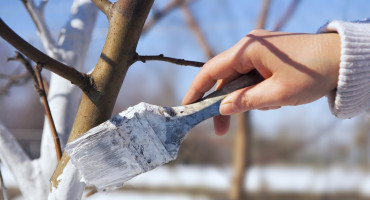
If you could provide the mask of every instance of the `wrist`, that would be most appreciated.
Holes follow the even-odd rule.
[[[337,87],[339,74],[340,65],[341,47],[340,38],[337,33],[324,33],[320,34],[315,35],[318,39],[317,45],[319,45],[317,53],[317,57],[319,62],[319,72],[325,80],[327,79],[328,88],[332,91]]]

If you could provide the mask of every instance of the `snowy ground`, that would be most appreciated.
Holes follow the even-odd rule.
[[[171,194],[167,194],[151,192],[147,193],[147,192],[143,193],[137,192],[121,192],[120,191],[116,192],[100,193],[95,194],[90,197],[86,198],[89,200],[101,200],[105,199],[114,200],[123,200],[121,199],[130,200],[141,200],[145,199],[152,200],[211,200],[211,199],[205,196],[196,195],[182,194],[177,194],[175,193]]]
[[[297,192],[314,193],[319,194],[325,192],[355,192],[362,195],[370,197],[370,172],[358,169],[334,167],[323,169],[315,169],[307,167],[275,166],[270,166],[266,167],[255,167],[251,169],[247,175],[248,179],[248,191],[257,191],[262,188],[275,192]],[[174,190],[178,190],[179,188],[191,190],[191,189],[204,188],[215,191],[227,191],[230,184],[232,173],[231,169],[227,167],[223,168],[200,166],[182,166],[170,167],[164,166],[144,174],[138,176],[126,183],[128,187],[153,188],[166,188],[167,191]],[[170,192],[163,193],[150,191],[149,192],[131,191],[124,191],[120,190],[116,191],[98,193],[88,198],[92,200],[107,199],[123,199],[134,200],[139,199],[164,200],[168,199],[187,200],[206,200],[211,199],[204,195],[186,194],[182,193]],[[1,168],[7,187],[17,187],[12,176],[7,169]]]

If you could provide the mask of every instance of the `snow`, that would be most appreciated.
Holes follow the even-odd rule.
[[[257,191],[263,187],[269,191],[280,192],[296,192],[301,193],[306,192],[317,194],[325,192],[357,192],[363,195],[370,196],[370,172],[364,170],[352,168],[347,168],[336,166],[320,169],[315,169],[311,167],[299,166],[269,166],[265,167],[252,167],[247,175],[247,186],[249,191]],[[138,176],[127,182],[128,186],[145,187],[192,188],[205,188],[213,190],[227,191],[230,185],[230,181],[232,176],[232,171],[230,167],[220,168],[209,166],[182,166],[170,167],[164,166]]]
[[[209,200],[211,199],[204,196],[198,195],[173,194],[169,194],[155,193],[152,192],[148,193],[130,192],[126,192],[114,191],[112,192],[107,192],[95,194],[90,197],[89,197],[85,199],[92,200],[99,200],[103,199],[118,200],[126,199],[133,200],[140,200],[144,199],[157,200],[175,200],[173,199],[180,200]]]
[[[292,192],[321,194],[324,192],[357,192],[362,195],[370,197],[370,174],[367,170],[352,168],[347,168],[336,166],[318,169],[302,166],[276,166],[257,167],[253,167],[246,176],[248,177],[247,183],[249,191],[257,191],[263,187],[263,188],[273,192]],[[189,189],[203,188],[211,190],[224,191],[226,192],[229,188],[232,175],[231,167],[198,166],[190,165],[180,165],[175,167],[163,166],[138,176],[125,183],[126,186],[141,188],[161,188],[176,189],[180,188]],[[173,199],[186,200],[188,199],[205,200],[209,198],[205,196],[180,193],[166,193],[138,191],[128,191],[124,190],[120,190],[105,192],[100,192],[89,197],[89,199],[96,200],[109,198],[113,200],[120,198],[132,200],[141,199]],[[16,187],[16,184],[9,170],[4,167],[1,168],[3,175],[4,181],[7,187]]]

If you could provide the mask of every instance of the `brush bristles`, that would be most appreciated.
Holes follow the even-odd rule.
[[[150,170],[166,163],[174,159],[168,152],[147,120],[142,114],[146,110],[130,108],[109,120],[90,130],[80,138],[68,144],[65,150],[70,157],[72,162],[79,170],[84,180],[88,184],[95,185],[98,190],[112,189],[122,187],[123,183],[137,175]]]

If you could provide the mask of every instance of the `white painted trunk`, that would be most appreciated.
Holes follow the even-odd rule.
[[[58,41],[57,48],[55,53],[57,59],[73,67],[82,72],[87,50],[90,42],[92,31],[94,27],[97,14],[97,9],[94,4],[87,0],[76,0],[72,7],[72,16],[62,31]],[[60,138],[62,149],[63,150],[69,136],[74,120],[80,100],[81,93],[79,88],[73,85],[68,81],[62,78],[57,75],[53,74],[51,78],[49,94],[48,98],[51,110],[58,133]],[[68,164],[65,170],[60,177],[60,185],[56,190],[54,187],[48,199],[80,199],[85,186],[84,183],[80,183],[78,177],[78,171],[73,167]],[[57,164],[54,144],[48,123],[45,121],[41,150],[40,163],[43,163],[43,168],[45,181],[50,182],[50,178]]]
[[[94,26],[97,13],[97,10],[94,4],[86,0],[76,0],[72,7],[72,16],[61,32],[58,43],[58,48],[53,50],[53,55],[55,55],[57,59],[67,64],[76,68],[77,70],[82,71],[86,54],[90,41],[92,31]],[[81,94],[80,89],[73,85],[68,81],[55,74],[52,74],[50,82],[50,87],[48,97],[51,111],[57,131],[59,135],[62,149],[63,150],[69,136],[71,128],[72,127],[79,103]],[[54,143],[48,122],[45,119],[41,150],[40,162],[44,164],[44,170],[48,182],[57,164]]]
[[[48,190],[47,186],[47,182],[43,181],[42,176],[41,168],[38,166],[38,162],[33,162],[25,153],[22,148],[13,136],[5,126],[0,122],[0,157],[5,166],[10,169],[21,191],[25,198],[29,199],[34,200],[40,199],[40,197],[45,197],[45,193],[47,194]]]
[[[79,172],[71,162],[68,162],[64,169],[63,173],[59,176],[57,180],[60,181],[59,184],[57,188],[53,187],[51,192],[49,195],[48,199],[51,200],[80,200],[82,196],[85,187],[84,183],[80,181],[81,179]]]
[[[12,172],[24,197],[33,200],[47,199],[50,189],[50,178],[56,167],[57,162],[54,143],[47,120],[44,126],[41,148],[41,155],[39,159],[34,160],[30,160],[10,132],[0,123],[0,158],[3,162]],[[43,9],[37,8],[31,0],[27,5],[33,9],[32,15],[36,15],[36,21],[42,24],[41,29],[42,32],[38,33],[45,49],[48,55],[81,71],[82,71],[88,47],[91,39],[91,35],[94,27],[98,10],[93,3],[88,0],[75,0],[72,6],[71,16],[62,31],[56,45],[52,40],[43,19]],[[52,115],[60,138],[62,149],[64,148],[70,132],[79,103],[81,94],[80,90],[70,83],[57,75],[52,74],[50,82],[50,87],[48,97]],[[80,199],[85,186],[84,184],[79,182],[77,170],[72,165],[68,164],[60,179],[60,188],[52,190],[49,199]]]

